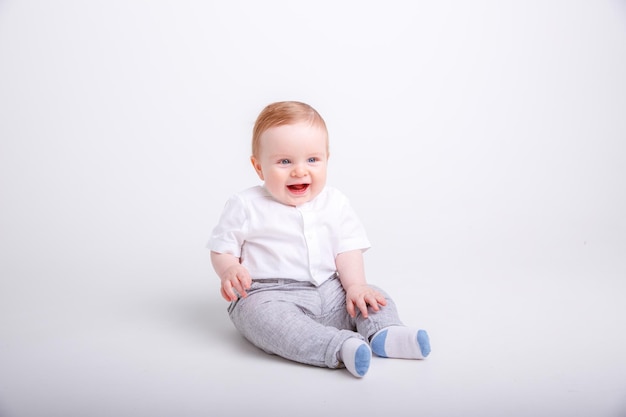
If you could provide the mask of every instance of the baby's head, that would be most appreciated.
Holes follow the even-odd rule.
[[[258,157],[260,146],[260,138],[265,131],[271,128],[279,126],[301,123],[307,123],[313,126],[317,126],[326,132],[326,145],[328,153],[328,134],[326,125],[324,120],[318,112],[308,104],[296,101],[282,101],[270,104],[265,107],[258,116],[253,129],[252,144],[252,156]]]
[[[324,121],[317,111],[307,104],[294,101],[272,103],[265,107],[259,115],[254,126],[253,132],[251,161],[260,179],[265,182],[265,187],[274,198],[283,204],[295,206],[311,201],[323,190],[326,180],[327,163],[329,154],[327,129]]]

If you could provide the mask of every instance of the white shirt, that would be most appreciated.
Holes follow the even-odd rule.
[[[213,231],[207,247],[214,252],[231,254],[241,259],[241,264],[246,267],[253,279],[282,278],[306,281],[319,285],[336,273],[335,257],[340,253],[359,249],[364,251],[370,248],[370,244],[363,227],[349,203],[348,199],[339,191],[328,186],[312,201],[296,207],[285,205],[276,201],[263,186],[255,186],[234,195],[228,200],[217,225]]]

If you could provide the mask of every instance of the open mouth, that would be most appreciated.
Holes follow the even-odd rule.
[[[286,186],[292,193],[299,194],[306,192],[310,185],[311,184],[295,184],[291,185]]]

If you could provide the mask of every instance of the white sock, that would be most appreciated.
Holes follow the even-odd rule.
[[[412,359],[423,359],[429,355],[430,351],[430,343],[428,335],[425,330],[420,330],[402,326],[391,326],[378,331],[371,339],[371,350],[378,356],[382,357]]]
[[[353,337],[346,340],[342,345],[339,352],[340,359],[351,374],[357,377],[363,377],[368,371],[371,359],[371,350],[366,342],[356,337]]]

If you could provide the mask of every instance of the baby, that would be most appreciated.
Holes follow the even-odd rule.
[[[413,359],[423,359],[431,352],[427,331],[404,326],[400,320],[393,300],[381,289],[367,284],[365,279],[363,253],[370,245],[363,227],[345,196],[336,189],[326,185],[329,154],[328,134],[325,122],[315,109],[305,103],[288,101],[270,104],[259,114],[253,129],[251,162],[263,184],[235,194],[228,200],[208,243],[212,264],[221,281],[221,295],[230,303],[228,311],[233,324],[247,340],[266,352],[305,364],[331,368],[345,367],[353,376],[362,377],[367,373],[373,353],[381,357]]]

